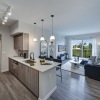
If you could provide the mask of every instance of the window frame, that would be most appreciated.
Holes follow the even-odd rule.
[[[93,51],[93,39],[74,39],[76,40],[72,40],[71,43],[71,57],[74,58],[76,56],[73,56],[73,46],[72,42],[75,41],[80,40],[82,44],[81,53],[82,51],[81,55],[82,54],[80,58],[85,58],[86,59],[84,56],[84,49],[83,51],[84,44],[84,40],[92,40],[92,53]],[[91,54],[91,56],[92,56],[92,55]]]

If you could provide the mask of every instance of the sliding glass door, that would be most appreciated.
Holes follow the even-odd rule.
[[[87,39],[85,40],[73,40],[72,43],[72,56],[75,57],[77,56],[85,58],[90,58],[88,57],[92,56],[92,39]]]
[[[82,41],[80,40],[75,40],[73,41],[72,42],[72,56],[77,56],[82,57]]]
[[[90,40],[83,40],[83,57],[86,58],[90,58],[88,57],[92,56],[92,39],[88,39]]]

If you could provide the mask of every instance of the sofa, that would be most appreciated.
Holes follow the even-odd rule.
[[[85,76],[90,77],[88,78],[94,79],[100,81],[100,65],[99,65],[85,64],[87,65],[84,66],[85,72]]]

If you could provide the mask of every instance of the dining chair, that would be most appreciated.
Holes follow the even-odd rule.
[[[58,59],[53,59],[54,63],[55,62],[61,63],[57,66],[56,67],[56,71],[60,70],[60,75],[57,74],[57,76],[61,77],[61,83],[62,81],[62,68],[61,70],[62,61]]]

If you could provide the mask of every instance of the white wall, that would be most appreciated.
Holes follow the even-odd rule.
[[[11,56],[16,55],[16,54],[13,48],[14,45],[13,42],[14,44],[13,39],[10,35],[9,31],[9,27],[4,26],[0,26],[0,33],[2,37],[2,57],[1,70],[2,72],[7,71],[8,71],[8,57]]]
[[[38,57],[40,54],[40,38],[42,34],[42,29],[38,27],[36,27],[36,33],[34,34],[34,25],[19,21],[18,21],[17,25],[16,22],[14,26],[19,26],[17,27],[13,27],[13,26],[9,29],[11,29],[11,34],[13,34],[17,32],[22,32],[29,33],[29,53],[32,52],[36,53],[35,54],[35,57]],[[44,36],[49,45],[50,41],[50,38],[51,34],[49,33],[52,33],[45,30],[44,31]],[[61,43],[61,38],[57,38],[57,35],[56,37],[56,41],[57,45],[56,46],[59,44],[62,44],[64,42],[62,41]],[[58,54],[58,50],[57,52],[56,48],[54,48],[54,56],[55,58]],[[37,42],[33,42],[32,39],[33,41],[34,36],[36,37],[38,41]],[[59,37],[61,37],[60,34]]]
[[[65,53],[67,51],[58,52],[58,45],[66,45],[65,38],[66,37],[60,36],[56,36],[56,56],[60,56],[58,55]]]
[[[19,28],[19,21],[16,21],[15,24],[14,22],[10,28],[10,34],[11,34],[15,33],[19,31],[18,28],[19,30],[18,26]]]

